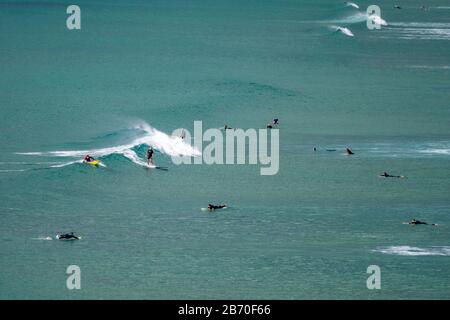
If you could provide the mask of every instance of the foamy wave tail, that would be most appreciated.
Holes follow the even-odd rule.
[[[374,14],[367,17],[368,20],[372,20],[375,24],[383,26],[387,26],[388,25],[386,21],[379,16]]]
[[[132,162],[141,166],[147,166],[147,163],[140,158],[139,157],[134,151],[130,150],[127,150],[123,152],[123,155],[127,158],[131,160]]]
[[[367,15],[366,13],[358,12],[343,18],[336,20],[331,21],[335,23],[351,24],[356,23],[360,23],[366,21],[367,21]]]
[[[387,26],[388,24],[386,21],[379,16],[375,14],[369,15],[366,13],[361,12],[357,12],[357,13],[351,15],[343,18],[341,19],[331,21],[332,23],[347,24],[353,24],[358,23],[367,22],[367,20],[371,20],[376,24],[382,25],[383,26]]]
[[[63,167],[77,163],[81,163],[84,161],[80,160],[78,161],[73,161],[65,163],[55,165],[49,166],[52,168],[59,168]]]
[[[359,9],[359,7],[356,3],[350,2],[345,2],[345,5],[348,7],[352,7],[354,8]]]
[[[450,247],[447,246],[439,247],[423,248],[407,246],[390,246],[392,247],[380,248],[373,251],[380,252],[386,254],[406,256],[450,256]]]
[[[353,37],[354,37],[354,35],[351,31],[350,29],[344,27],[338,26],[332,26],[331,28],[336,31],[348,36]]]

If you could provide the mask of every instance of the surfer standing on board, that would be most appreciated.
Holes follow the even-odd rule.
[[[147,151],[147,163],[148,165],[152,165],[153,163],[153,156],[154,152],[152,148],[153,147],[149,147],[149,149]]]

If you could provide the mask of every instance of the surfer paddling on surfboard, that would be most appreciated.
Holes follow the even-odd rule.
[[[388,178],[386,177],[399,178],[404,178],[404,176],[401,176],[391,175],[386,172],[384,172],[384,173],[380,175],[380,177],[384,177]]]
[[[77,240],[81,239],[77,236],[76,237],[72,231],[71,233],[65,234],[58,234],[56,235],[56,239],[61,240]]]
[[[222,209],[227,207],[226,204],[218,205],[208,204],[208,209],[211,210]]]
[[[100,161],[95,159],[89,155],[86,155],[83,160],[83,163],[95,166],[98,166],[100,163]]]
[[[84,157],[84,161],[86,162],[90,162],[95,161],[95,159],[89,155],[87,155]]]
[[[427,222],[423,222],[415,219],[411,219],[413,220],[408,223],[408,224],[413,225],[417,225],[421,224],[424,225],[428,225],[428,223]],[[436,226],[436,224],[431,224],[432,226]]]

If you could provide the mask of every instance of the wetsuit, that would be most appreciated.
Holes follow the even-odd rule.
[[[147,152],[147,158],[149,161],[152,160],[153,154],[154,153],[153,149],[149,149]]]
[[[219,206],[213,205],[208,205],[208,208],[212,210],[213,209],[220,209],[226,207],[226,205],[217,205]]]
[[[408,224],[423,224],[427,225],[429,223],[419,221],[417,220],[413,221],[412,221]]]
[[[381,175],[379,176],[386,177],[401,178],[401,176],[399,176],[391,175],[385,172],[386,173],[384,173]]]
[[[74,235],[73,234],[73,233],[69,234],[63,234],[58,236],[58,239],[80,239]]]

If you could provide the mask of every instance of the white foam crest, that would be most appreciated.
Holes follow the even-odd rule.
[[[348,7],[352,7],[358,9],[359,9],[359,7],[356,3],[352,2],[345,2],[345,5]]]
[[[437,154],[446,155],[450,155],[450,149],[426,149],[424,150],[419,150],[420,153]]]
[[[382,26],[386,26],[388,25],[386,21],[379,16],[374,14],[373,15],[367,16],[368,21],[369,20],[372,20],[374,23]]]
[[[351,30],[345,27],[337,26],[332,26],[331,28],[339,32],[340,32],[345,35],[352,37],[354,37],[354,35],[351,31]]]
[[[437,247],[423,248],[408,246],[389,246],[391,247],[380,248],[373,251],[391,255],[412,256],[450,256],[450,247],[448,246]]]
[[[141,166],[148,166],[147,163],[140,158],[139,157],[134,151],[130,150],[125,150],[123,153],[124,156],[132,161],[132,162]]]
[[[174,136],[170,136],[165,133],[158,130],[145,123],[144,123],[136,127],[143,130],[149,134],[144,137],[140,138],[134,141],[134,145],[138,145],[145,144],[149,145],[155,148],[161,152],[170,156],[190,156],[194,157],[201,156],[201,152],[196,149],[179,137]]]

